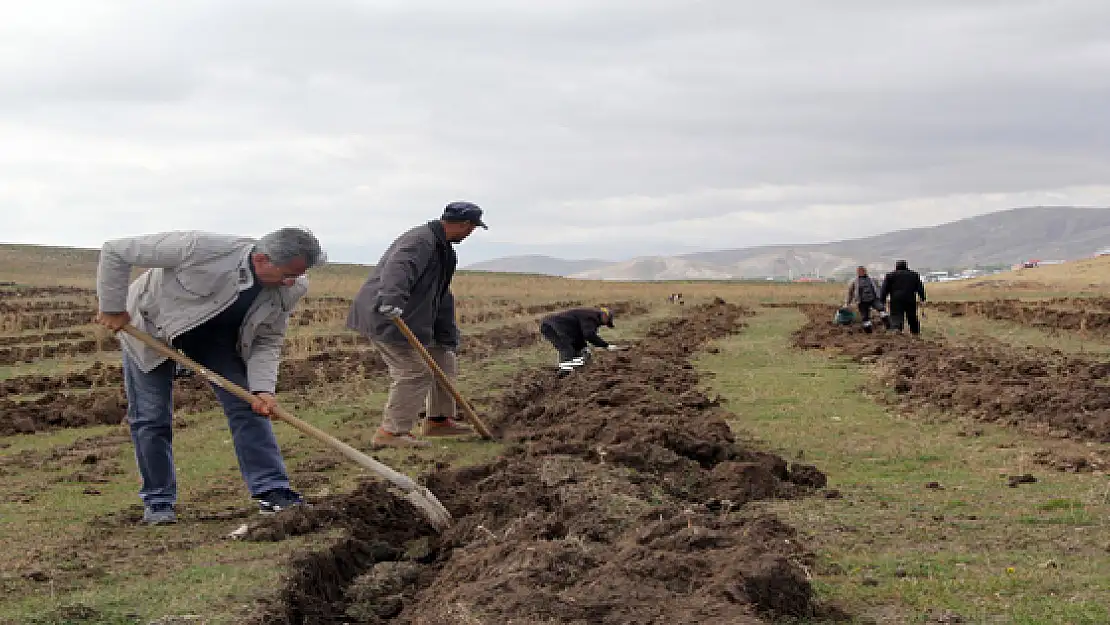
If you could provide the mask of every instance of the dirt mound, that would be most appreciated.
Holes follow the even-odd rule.
[[[693,623],[697,622],[756,623],[758,613],[801,616],[814,614],[811,590],[797,562],[807,558],[793,541],[794,532],[771,517],[721,513],[719,508],[675,501],[652,494],[658,481],[608,465],[588,464],[573,456],[554,455],[505,459],[492,465],[442,474],[431,482],[431,489],[444,494],[461,519],[443,535],[444,547],[453,550],[432,585],[413,595],[400,614],[402,622],[454,622],[499,623],[518,618],[530,622],[634,623],[641,622]]]
[[[984,301],[946,301],[931,303],[932,307],[953,316],[978,316],[990,319],[1010,321],[1052,332],[1063,331],[1076,331],[1101,336],[1110,335],[1110,310],[1106,310],[1109,298],[1059,298],[1034,302],[1011,299],[1000,299]]]
[[[283,360],[279,367],[279,373],[276,391],[280,393],[301,390],[314,385],[323,385],[375,374],[386,370],[386,366],[377,351],[370,348],[335,350],[311,355],[305,358],[290,360]]]
[[[489,321],[539,315],[588,305],[580,300],[566,300],[525,306],[517,302],[510,302],[502,300],[493,300],[499,308],[459,312],[459,322],[463,324],[472,323],[484,323]],[[631,316],[645,314],[651,309],[639,302],[629,301],[621,301],[607,305],[615,314]]]
[[[59,311],[81,312],[88,313],[91,302],[80,302],[56,299],[5,300],[0,301],[0,312],[26,312]]]
[[[476,360],[484,360],[499,352],[526,347],[539,342],[540,338],[538,324],[531,322],[525,322],[504,326],[471,336],[465,336],[461,339],[458,352],[458,356]]]
[[[344,590],[356,577],[371,568],[375,563],[397,561],[405,557],[405,546],[421,538],[426,545],[434,532],[411,504],[389,493],[384,485],[376,482],[363,482],[355,492],[315,503],[310,508],[290,510],[253,524],[243,538],[252,541],[273,541],[335,527],[342,527],[346,536],[322,551],[300,553],[292,558],[283,590],[270,605],[265,606],[260,623],[335,623],[350,622],[343,615],[345,607]]]
[[[116,391],[105,391],[76,395],[68,395],[56,392],[49,392],[32,401],[18,402],[0,399],[0,435],[22,434],[68,427],[82,427],[93,425],[118,424],[123,420],[126,413],[126,402],[122,390]]]
[[[0,398],[0,436],[23,434],[67,428],[75,428],[96,425],[110,425],[124,423],[128,403],[121,385],[118,389],[106,389],[72,394],[50,391],[35,399],[27,401],[14,401]],[[218,403],[213,393],[205,386],[181,380],[174,390],[174,408],[176,413],[198,412],[215,407]]]
[[[612,303],[602,304],[610,309],[614,316],[636,316],[648,313],[651,309],[641,301],[618,301]]]
[[[349,515],[337,502],[281,520],[282,514],[248,530],[248,538],[266,540],[338,526],[346,529],[344,538],[327,550],[295,559],[284,593],[258,617],[261,623],[444,623],[567,622],[615,624],[650,622],[683,623],[758,623],[772,616],[809,616],[818,612],[802,564],[812,559],[794,539],[794,531],[772,517],[746,512],[745,501],[793,495],[824,485],[825,476],[813,466],[790,466],[777,456],[749,450],[736,443],[716,402],[697,391],[698,375],[686,358],[704,342],[735,331],[744,310],[719,301],[687,310],[689,316],[656,324],[634,352],[601,355],[585,370],[561,380],[551,371],[524,371],[488,420],[511,444],[503,457],[486,465],[440,469],[424,479],[452,514],[456,522],[440,536],[432,533],[407,504],[378,491],[368,498],[380,507],[378,513]]]
[[[751,499],[791,495],[795,487],[791,472],[782,458],[738,446],[726,421],[729,415],[718,403],[698,390],[698,372],[685,360],[708,340],[733,332],[744,312],[738,307],[716,306],[699,310],[696,316],[664,320],[648,331],[647,338],[632,351],[601,359],[587,372],[564,379],[529,372],[519,377],[497,404],[498,417],[492,425],[504,440],[521,443],[530,455],[573,454],[590,460],[615,463],[665,478],[661,486],[673,496],[703,500],[712,497],[740,504]]]
[[[461,308],[458,314],[459,324],[478,323],[484,323],[490,321],[534,315],[583,305],[580,300],[566,300],[530,305],[524,305],[518,302],[495,300],[494,303],[496,307],[492,309],[481,309],[473,311],[468,310],[465,306]],[[484,305],[488,302],[480,302]]]
[[[857,330],[834,325],[831,321],[835,308],[830,306],[802,305],[810,321],[795,334],[795,345],[801,348],[832,348],[858,361],[878,364],[881,382],[894,391],[895,401],[910,409],[936,409],[1054,437],[1110,442],[1110,390],[1104,382],[1110,372],[1110,364],[1042,350],[1022,350],[987,340],[962,343],[939,342],[893,333],[877,332],[868,336]]]
[[[90,354],[105,351],[119,351],[119,343],[112,336],[102,338],[87,338],[75,341],[63,341],[51,343],[27,344],[18,344],[14,346],[0,348],[0,365],[9,365],[24,362],[33,362],[37,360],[77,356],[83,354]]]
[[[540,304],[523,307],[523,312],[530,314],[535,314],[552,312],[582,306],[585,304],[580,300],[564,300]]]
[[[292,327],[297,326],[307,326],[317,323],[345,323],[348,315],[349,308],[349,304],[344,305],[329,304],[325,305],[320,305],[297,310],[291,317],[289,325]]]
[[[68,295],[75,295],[96,296],[96,289],[66,286],[51,286],[41,287],[7,284],[0,287],[0,295],[6,298],[21,298],[47,296]]]
[[[10,395],[29,395],[61,390],[86,389],[111,386],[122,384],[122,371],[118,365],[109,365],[100,361],[82,370],[57,376],[33,375],[16,376],[0,381],[0,398]]]
[[[51,332],[19,335],[11,336],[0,336],[0,346],[6,346],[30,344],[38,344],[42,343],[86,338],[87,333],[82,331],[64,330]]]
[[[95,314],[92,308],[87,309],[35,312],[24,313],[20,312],[6,314],[15,316],[14,323],[10,324],[12,330],[38,330],[42,331],[88,325],[93,323]]]

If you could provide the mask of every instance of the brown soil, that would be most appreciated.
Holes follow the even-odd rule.
[[[1110,310],[1107,310],[1110,298],[1061,298],[1034,302],[1011,299],[960,302],[946,301],[931,303],[932,307],[953,316],[979,316],[991,319],[1011,321],[1052,332],[1061,331],[1079,331],[1101,336],[1110,336]]]
[[[50,391],[35,399],[27,401],[15,401],[0,398],[0,436],[23,434],[67,428],[120,424],[125,420],[127,404],[122,385],[117,388],[93,390],[85,393],[65,393]],[[198,412],[217,406],[215,395],[205,386],[194,380],[180,380],[174,386],[174,410],[179,413]]]
[[[457,311],[458,324],[467,325],[538,314],[585,305],[581,300],[567,300],[529,305],[523,305],[519,301],[503,300],[482,300],[478,302],[483,308],[479,310],[469,310],[465,302],[457,302]],[[291,325],[307,326],[322,320],[345,320],[351,303],[351,299],[336,297],[306,299],[305,305],[296,312],[291,320]],[[626,312],[635,308],[631,302],[621,302],[615,305]],[[489,304],[493,304],[494,308],[484,308]]]
[[[349,308],[349,304],[328,303],[314,306],[308,306],[302,309],[295,311],[290,320],[290,326],[306,326],[323,321],[330,321],[334,320],[345,321],[347,317]]]
[[[82,312],[88,314],[92,302],[79,302],[67,300],[51,299],[9,300],[0,300],[0,312],[17,312],[26,313],[48,311]]]
[[[833,349],[861,362],[878,364],[880,381],[890,390],[893,401],[911,410],[933,409],[966,416],[972,419],[1018,428],[1043,436],[1110,443],[1110,390],[1105,381],[1110,371],[1110,364],[1043,350],[1022,350],[993,341],[985,340],[955,344],[878,331],[871,335],[833,324],[834,306],[801,305],[810,321],[795,334],[795,346],[807,349]]]
[[[540,341],[539,326],[533,321],[502,326],[488,331],[469,336],[465,335],[461,338],[458,352],[459,356],[474,360],[483,360],[499,352],[530,346]]]
[[[110,365],[101,362],[97,362],[83,370],[57,376],[31,375],[17,376],[4,380],[0,380],[0,398],[12,395],[28,395],[60,390],[77,389],[83,390],[98,387],[116,386],[122,383],[122,375],[121,368],[117,365]]]
[[[319,304],[329,304],[348,307],[352,304],[353,300],[350,298],[339,296],[307,296],[302,300],[305,306],[313,306]]]
[[[28,344],[33,344],[86,338],[88,334],[82,331],[68,330],[55,331],[43,333],[8,336],[0,336],[0,346],[6,346]]]
[[[57,446],[45,451],[25,450],[18,453],[0,457],[0,477],[9,474],[21,474],[27,470],[65,472],[51,478],[50,483],[64,482],[89,484],[82,494],[93,496],[101,494],[95,485],[113,482],[114,477],[123,474],[118,457],[121,446],[131,442],[127,434],[111,434],[80,439],[70,444]],[[33,486],[22,480],[16,481],[0,480],[0,501],[32,503],[49,484],[45,482]]]
[[[699,380],[687,357],[706,341],[735,331],[745,311],[720,301],[688,310],[688,317],[658,323],[632,352],[600,355],[584,371],[560,380],[549,370],[523,372],[488,420],[510,445],[503,458],[477,467],[441,468],[424,479],[452,514],[455,523],[441,535],[435,535],[411,506],[373,483],[311,509],[260,521],[249,530],[248,540],[273,540],[330,527],[343,527],[346,536],[328,549],[295,558],[285,590],[258,615],[260,623],[647,623],[758,623],[775,616],[812,616],[819,611],[802,565],[812,557],[796,541],[794,531],[771,516],[747,512],[745,501],[802,494],[824,485],[825,476],[813,466],[789,466],[781,458],[737,444],[724,420],[732,417],[697,389]]]
[[[65,286],[51,286],[43,287],[12,285],[11,284],[0,287],[0,296],[7,298],[16,298],[65,295],[75,295],[96,296],[95,289]]]
[[[0,399],[0,435],[24,434],[54,429],[95,425],[117,424],[122,421],[126,412],[126,402],[121,389],[116,391],[105,390],[81,394],[68,395],[56,392],[49,392],[32,401],[18,402]]]
[[[20,330],[49,330],[87,325],[93,323],[95,314],[90,307],[89,309],[54,311],[46,312],[12,313],[18,316],[16,328]]]
[[[53,343],[45,343],[13,346],[0,348],[0,365],[10,365],[22,362],[33,362],[37,360],[76,356],[104,351],[119,351],[119,343],[114,337],[109,336],[102,338],[87,338],[75,341],[64,341]]]
[[[44,470],[56,470],[64,468],[78,468],[82,466],[93,466],[111,461],[117,454],[122,445],[130,445],[130,437],[126,434],[111,434],[82,438],[70,444],[56,446],[48,450],[24,450],[19,453],[0,458],[0,466],[14,466],[27,469]]]
[[[0,435],[22,434],[61,428],[121,423],[126,413],[121,367],[98,362],[84,370],[59,376],[27,375],[0,381]],[[360,337],[353,334],[314,337],[313,349],[320,351],[304,358],[283,360],[280,365],[277,392],[287,393],[368,376],[380,377],[387,367],[379,354]],[[479,361],[505,351],[530,346],[540,341],[537,323],[530,321],[495,328],[462,337],[459,356],[472,361]],[[175,411],[197,412],[217,407],[217,400],[205,381],[196,375],[175,381]],[[645,313],[647,308],[634,304],[619,304],[628,316]],[[28,401],[13,401],[8,396],[43,395]],[[114,338],[107,338],[114,348],[119,348]],[[0,365],[5,351],[0,348]]]
[[[525,306],[517,302],[511,302],[500,305],[496,309],[488,310],[468,311],[464,310],[459,312],[459,323],[482,323],[490,321],[549,312],[566,308],[570,308],[584,305],[580,300],[566,300],[534,305]]]

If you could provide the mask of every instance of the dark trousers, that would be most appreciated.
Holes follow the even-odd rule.
[[[172,445],[173,387],[174,361],[166,361],[147,374],[124,351],[123,356],[124,387],[128,401],[127,415],[141,482],[139,496],[145,505],[177,503],[177,484]],[[289,479],[270,419],[254,412],[248,403],[218,387],[211,384],[227,418],[232,440],[242,477],[251,495],[256,496],[275,488],[289,488]],[[243,387],[247,386],[246,365],[231,348],[188,354],[204,366]]]
[[[875,300],[870,300],[872,301],[859,302],[858,307],[862,323],[868,323],[871,319],[871,311],[874,310],[881,312],[884,310],[883,304]],[[890,318],[889,316],[880,316],[885,328],[890,329],[891,325]]]
[[[559,358],[559,362],[567,362],[578,356],[585,347],[584,341],[577,341],[570,337],[560,332],[551,326],[544,323],[541,327],[541,335],[558,350]]]
[[[866,322],[870,321],[871,311],[874,307],[874,301],[860,301],[858,304],[858,308],[862,322]]]
[[[918,316],[917,305],[917,301],[914,297],[904,298],[896,298],[892,297],[890,301],[890,314],[893,330],[902,331],[904,320],[908,323],[909,329],[912,334],[916,335],[920,333],[920,322]]]

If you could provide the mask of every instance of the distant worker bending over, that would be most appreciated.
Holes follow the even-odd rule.
[[[889,306],[892,329],[901,332],[903,327],[904,319],[908,321],[910,332],[914,335],[920,335],[920,322],[918,316],[918,297],[923,305],[927,299],[923,283],[918,272],[909,269],[907,261],[903,260],[897,260],[895,270],[885,275],[879,298],[881,302],[885,301],[888,296],[891,302]]]
[[[598,335],[598,329],[603,326],[614,328],[613,315],[610,309],[603,307],[597,308],[576,308],[549,315],[541,319],[540,334],[558,350],[560,376],[568,375],[577,367],[585,364],[588,353],[587,343],[601,348],[613,351],[625,349],[621,346],[610,344]]]

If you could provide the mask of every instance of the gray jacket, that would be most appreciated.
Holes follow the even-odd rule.
[[[129,312],[132,325],[167,343],[214,317],[232,303],[241,290],[254,283],[247,259],[255,243],[254,239],[190,231],[139,236],[109,241],[103,245],[99,259],[97,289],[100,310],[107,313]],[[289,319],[296,304],[308,292],[308,278],[301,275],[291,287],[265,287],[253,303],[240,328],[237,351],[246,364],[249,392],[275,392],[281,351]],[[121,347],[147,373],[167,359],[132,337],[120,332]],[[133,265],[150,268],[128,285]]]
[[[860,301],[859,293],[861,280],[865,280],[869,281],[873,289],[875,303],[880,304],[879,300],[880,290],[878,285],[870,275],[862,276],[856,276],[849,285],[846,301],[846,305],[851,305],[852,303]]]
[[[436,344],[453,348],[458,346],[459,334],[455,318],[454,300],[450,286],[457,264],[457,255],[451,243],[447,241],[442,223],[436,220],[415,227],[399,236],[383,254],[354,298],[347,320],[347,327],[370,339],[386,343],[407,343],[406,339],[390,319],[377,311],[381,304],[396,306],[404,311],[401,318],[424,346]]]

